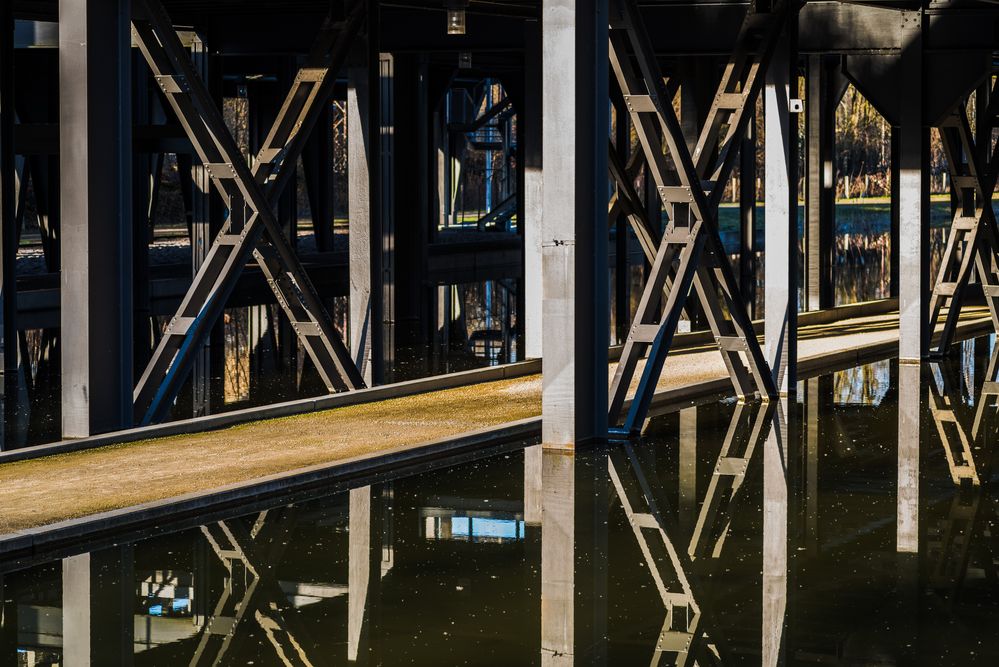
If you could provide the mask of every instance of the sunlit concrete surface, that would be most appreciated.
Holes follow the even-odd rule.
[[[0,534],[208,489],[298,468],[382,452],[399,447],[439,440],[541,414],[541,375],[534,375],[295,416],[250,423],[225,430],[151,440],[8,464],[0,467]],[[799,356],[806,363],[855,349],[898,341],[897,312],[801,328]],[[727,378],[719,353],[713,349],[697,348],[676,352],[668,359],[658,387],[660,392]],[[963,326],[989,326],[985,309],[967,309],[962,318]]]

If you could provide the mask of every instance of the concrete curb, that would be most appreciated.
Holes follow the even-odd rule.
[[[500,366],[464,371],[313,398],[303,399],[120,431],[83,438],[26,447],[0,453],[0,465],[43,457],[144,440],[214,431],[253,421],[290,416],[465,386],[478,383],[510,379],[540,373],[543,367],[540,358]],[[846,319],[887,313],[897,308],[897,299],[885,299],[799,314],[799,326],[824,324]],[[676,351],[713,343],[713,337],[709,331],[677,334],[674,340]],[[609,359],[614,362],[620,358],[621,346],[612,346],[609,351]],[[726,387],[728,383],[722,383],[713,393]],[[761,320],[753,323],[758,328],[764,324]]]
[[[51,554],[67,549],[83,540],[98,540],[114,534],[120,540],[123,533],[152,527],[163,531],[166,525],[175,528],[185,521],[194,525],[204,522],[207,513],[237,509],[248,512],[247,503],[259,504],[311,491],[330,491],[332,486],[382,474],[398,475],[400,471],[439,462],[452,464],[489,455],[509,444],[518,449],[524,440],[540,435],[541,417],[533,417],[440,440],[399,447],[391,450],[274,474],[206,491],[201,491],[20,531],[0,536],[0,561],[36,558],[42,553]],[[897,341],[891,340],[803,358],[799,362],[799,375],[802,379],[893,356],[897,349]],[[654,412],[661,413],[671,406],[689,405],[730,391],[731,384],[727,377],[659,392],[653,402]],[[991,330],[991,321],[987,318],[959,324],[955,340],[963,340]]]
[[[247,500],[266,502],[295,493],[327,490],[332,486],[403,469],[426,466],[434,462],[470,455],[474,458],[495,452],[506,445],[515,443],[518,449],[522,442],[540,432],[540,417],[535,417],[463,434],[451,438],[399,447],[373,455],[364,455],[330,463],[320,464],[232,484],[207,491],[195,492],[19,531],[0,536],[0,561],[33,557],[43,552],[51,553],[83,539],[98,539],[111,533],[117,534],[153,525],[160,529],[166,524],[176,524],[190,518],[201,520],[205,513],[243,508]]]

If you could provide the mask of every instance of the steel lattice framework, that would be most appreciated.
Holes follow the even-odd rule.
[[[716,212],[744,134],[762,86],[764,74],[785,21],[787,9],[783,2],[768,11],[750,8],[693,152],[689,151],[671,103],[672,97],[661,73],[637,6],[633,0],[615,0],[611,7],[610,54],[611,69],[628,110],[650,174],[670,219],[662,238],[636,213],[636,195],[626,187],[628,168],[612,158],[611,171],[646,255],[654,254],[651,270],[611,386],[609,414],[612,435],[632,435],[642,429],[689,291],[694,288],[739,397],[757,393],[766,400],[776,395],[775,383],[746,310],[718,232]],[[649,352],[628,411],[621,419],[634,377],[644,352]]]
[[[134,391],[136,419],[140,426],[164,419],[196,357],[252,254],[298,337],[330,392],[360,388],[365,384],[274,214],[274,207],[290,179],[307,140],[320,115],[331,102],[337,72],[347,57],[348,50],[363,21],[365,2],[357,2],[345,7],[344,22],[325,21],[304,67],[299,70],[279,112],[251,168],[245,162],[218,109],[193,66],[159,0],[137,0],[132,30],[151,71],[230,212]]]
[[[970,128],[965,104],[963,99],[939,126],[940,134],[958,204],[930,301],[930,333],[934,330],[944,306],[948,307],[941,336],[935,354],[943,355],[954,340],[955,331],[971,277],[975,274],[989,308],[995,332],[999,333],[999,230],[992,204],[992,197],[999,174],[999,144],[986,165],[980,164],[976,144]],[[978,136],[990,140],[999,108],[993,102],[986,115],[988,125]],[[992,101],[999,91],[993,90]]]

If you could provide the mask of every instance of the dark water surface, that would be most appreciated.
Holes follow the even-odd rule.
[[[964,343],[945,363],[906,367],[887,360],[802,382],[795,400],[770,406],[719,399],[655,418],[644,440],[569,451],[535,447],[342,491],[173,533],[154,531],[142,540],[39,564],[9,566],[0,578],[4,598],[0,664],[55,665],[92,643],[96,664],[118,664],[123,654],[137,665],[454,665],[604,664],[609,665],[684,664],[999,665],[999,541],[994,456],[999,433],[996,375],[999,350],[986,338]]]

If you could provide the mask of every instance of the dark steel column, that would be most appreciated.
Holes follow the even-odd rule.
[[[756,228],[757,170],[756,157],[757,147],[756,116],[755,111],[752,119],[747,127],[746,134],[741,143],[740,152],[739,182],[740,188],[740,232],[739,283],[742,297],[751,318],[755,318],[756,310],[756,273],[757,269],[756,254]]]
[[[130,426],[132,417],[131,152],[130,57],[130,0],[59,0],[60,159],[62,228],[61,304],[62,366],[62,436],[80,437]]]
[[[13,54],[14,27],[12,2],[5,1],[0,9],[0,248],[0,298],[2,302],[2,344],[3,354],[2,369],[4,376],[3,395],[7,397],[7,386],[13,387],[15,383],[7,381],[16,377],[18,361],[16,267],[18,228],[16,213],[15,157],[13,140],[14,128],[14,69]],[[4,443],[0,438],[0,450]]]
[[[619,213],[615,221],[615,338],[613,342],[621,344],[626,340],[630,326],[630,303],[629,226],[626,216]],[[616,151],[622,164],[627,164],[630,145],[629,127],[630,129],[629,114],[622,100],[615,102],[616,119],[615,134]]]
[[[891,126],[890,164],[889,168],[890,184],[890,277],[889,296],[895,298],[899,297],[899,265],[900,249],[899,244],[900,218],[899,197],[900,175],[900,129],[896,126]]]
[[[805,307],[809,312],[834,306],[833,259],[835,224],[834,200],[835,102],[830,94],[827,59],[820,55],[812,55],[808,57],[806,100],[807,107],[806,126],[806,163],[807,177],[805,181]]]

